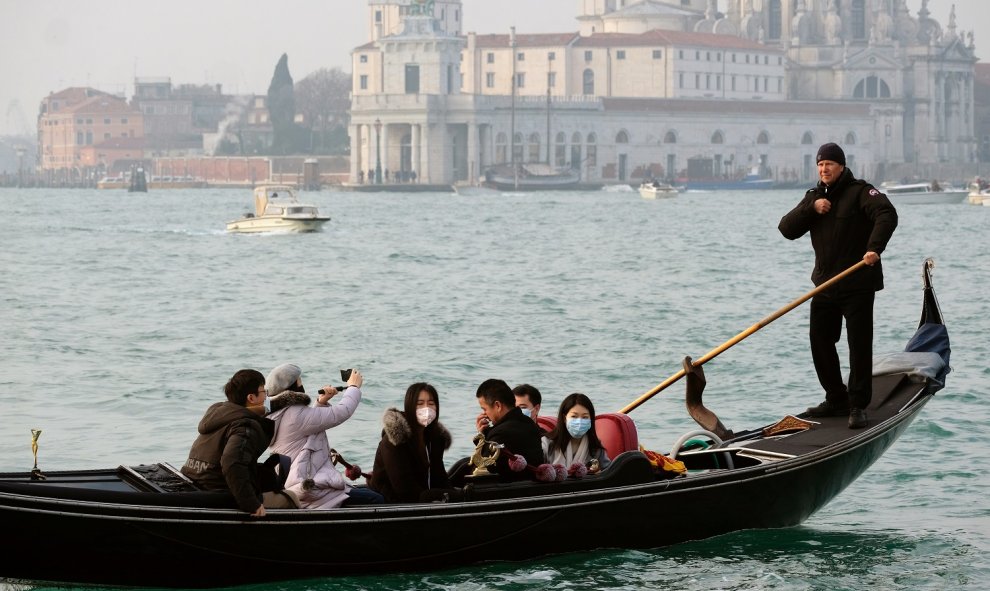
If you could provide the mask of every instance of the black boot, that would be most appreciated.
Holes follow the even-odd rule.
[[[849,410],[848,427],[851,429],[859,429],[867,426],[867,416],[865,410],[853,407]]]
[[[850,413],[850,409],[848,405],[841,405],[827,399],[816,406],[808,408],[805,413],[808,417],[816,418],[839,416],[844,416]]]

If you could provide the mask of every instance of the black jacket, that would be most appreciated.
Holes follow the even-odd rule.
[[[274,431],[274,422],[260,416],[243,406],[228,401],[214,404],[206,411],[198,426],[199,434],[192,446],[187,461],[180,471],[203,490],[230,490],[241,510],[252,513],[263,503],[258,477],[258,459],[270,444]]]
[[[410,426],[403,412],[393,408],[386,411],[383,420],[384,428],[374,461],[373,471],[368,483],[369,488],[381,493],[387,502],[418,502],[423,500],[423,493],[432,489],[450,488],[448,476],[443,463],[444,451],[450,447],[452,440],[449,432],[438,422],[427,432],[428,466],[424,465],[422,457],[415,448],[416,443]]]
[[[778,228],[784,237],[793,240],[809,232],[816,257],[812,280],[815,285],[819,285],[862,260],[866,252],[873,251],[879,255],[883,252],[897,225],[897,211],[884,194],[865,181],[854,178],[847,167],[831,187],[821,182],[814,188],[809,190],[799,204],[781,219]],[[831,289],[840,292],[867,290],[877,291],[883,288],[882,264],[878,264],[858,270]],[[833,205],[827,214],[815,213],[814,202],[820,198],[827,198]]]
[[[492,427],[487,428],[483,432],[486,440],[503,444],[511,453],[525,457],[528,465],[534,468],[545,462],[542,444],[543,432],[532,419],[523,415],[518,407],[513,407]],[[515,480],[528,479],[532,476],[529,470],[521,472],[512,472],[508,464],[508,455],[501,454],[493,470],[498,473],[502,480]]]

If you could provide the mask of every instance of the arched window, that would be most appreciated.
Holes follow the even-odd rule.
[[[629,139],[628,135],[626,131],[622,130],[616,135],[615,142],[617,144],[629,144]]]
[[[665,135],[663,141],[666,144],[677,144],[677,137],[675,131],[668,131]]]
[[[808,145],[813,144],[814,141],[813,136],[810,131],[806,131],[802,136],[801,145]]]
[[[768,132],[764,131],[761,131],[758,136],[756,140],[757,144],[770,144]]]
[[[539,133],[532,133],[529,137],[529,147],[528,162],[541,162],[541,139]]]
[[[575,145],[579,145],[584,141],[580,132],[576,132],[572,135],[571,142],[571,143]]]
[[[768,30],[767,39],[774,41],[779,40],[781,36],[781,23],[782,21],[781,0],[770,0],[768,10]]]
[[[507,134],[503,132],[499,132],[496,136],[496,164],[505,164],[508,160],[508,146],[507,148],[508,141]]]
[[[845,144],[848,145],[855,145],[856,143],[856,137],[854,133],[850,132],[846,134],[845,140]]]
[[[595,95],[595,80],[594,71],[589,68],[584,70],[583,75],[583,95]]]
[[[885,81],[875,76],[870,76],[857,83],[854,92],[854,98],[890,98],[891,95],[889,87]]]
[[[711,137],[711,144],[724,144],[724,137],[721,131],[716,131]]]
[[[597,137],[595,133],[588,133],[587,139],[586,160],[589,167],[595,167],[597,164]]]
[[[554,164],[559,167],[566,165],[566,134],[560,131],[556,136],[554,151]]]
[[[516,132],[513,137],[514,137],[513,146],[513,152],[512,161],[518,163],[523,161],[523,155],[524,151],[523,140],[523,134],[520,132]]]

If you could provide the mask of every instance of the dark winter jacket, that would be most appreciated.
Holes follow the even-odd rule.
[[[187,461],[180,471],[203,490],[229,490],[241,510],[252,513],[262,504],[262,496],[258,481],[258,458],[266,451],[274,432],[274,422],[264,418],[240,405],[228,401],[217,403],[209,407],[198,426],[199,434],[192,446]]]
[[[816,258],[812,279],[814,285],[819,285],[862,260],[866,252],[873,251],[879,255],[883,252],[897,225],[898,219],[895,208],[884,194],[865,181],[854,178],[848,167],[830,188],[822,182],[807,192],[801,202],[781,219],[778,228],[784,237],[794,241],[809,231]],[[839,292],[867,290],[877,291],[883,288],[882,264],[878,263],[861,269],[830,289]],[[816,213],[814,203],[819,197],[831,201],[831,210],[824,214]]]
[[[418,502],[425,499],[424,493],[430,490],[450,488],[448,475],[443,462],[443,455],[452,443],[451,435],[439,421],[425,433],[429,466],[424,464],[423,457],[416,448],[417,444],[412,429],[403,412],[393,408],[386,411],[383,417],[384,428],[374,461],[373,472],[367,484],[370,488],[382,494],[387,502]]]
[[[494,426],[488,428],[483,431],[486,440],[503,444],[511,453],[525,457],[528,466],[535,467],[541,464],[545,463],[542,442],[543,432],[532,419],[523,415],[518,407],[512,407],[506,414],[502,416]],[[516,480],[529,479],[532,473],[527,470],[520,472],[512,472],[508,465],[509,461],[507,454],[501,454],[497,461],[493,471],[497,472],[502,480]]]

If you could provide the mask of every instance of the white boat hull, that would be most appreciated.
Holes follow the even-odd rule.
[[[968,191],[962,190],[954,191],[903,193],[887,193],[887,197],[895,206],[901,204],[954,204],[961,203],[967,199]]]
[[[263,216],[257,217],[243,218],[226,223],[226,231],[234,233],[263,233],[267,232],[288,233],[299,233],[320,231],[323,224],[330,219],[326,217],[295,218],[279,216]]]
[[[654,199],[675,197],[678,193],[677,189],[671,187],[661,188],[642,186],[639,189],[640,196],[645,199]]]

